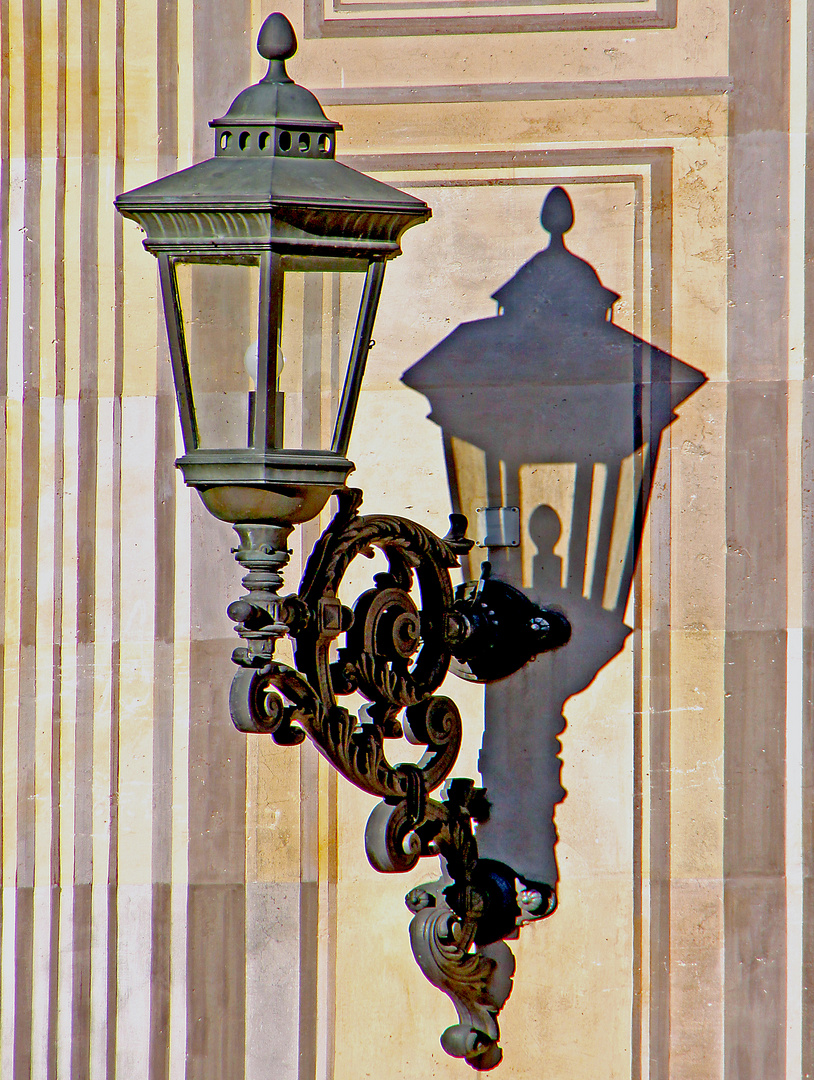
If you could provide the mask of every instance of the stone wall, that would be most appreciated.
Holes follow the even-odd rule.
[[[814,1074],[811,711],[811,412],[806,337],[809,303],[807,5],[800,0],[728,5],[719,0],[622,0],[601,4],[460,0],[283,3],[301,41],[289,69],[342,125],[337,157],[429,202],[434,218],[405,236],[403,256],[389,266],[350,454],[368,511],[405,514],[443,534],[449,509],[500,503],[521,508],[521,547],[494,556],[499,572],[532,592],[556,587],[534,514],[549,505],[563,525],[552,554],[566,587],[577,481],[567,462],[521,451],[489,456],[430,421],[427,401],[400,377],[462,322],[495,314],[492,294],[549,241],[538,220],[548,190],[563,185],[576,210],[567,244],[618,295],[613,322],[704,373],[708,382],[683,404],[662,437],[639,563],[618,617],[633,630],[584,690],[566,700],[559,750],[533,742],[552,674],[544,661],[489,690],[448,678],[468,730],[456,775],[473,777],[505,750],[502,813],[520,854],[547,845],[559,878],[558,912],[520,932],[513,992],[501,1015],[504,1080],[793,1080]],[[403,895],[434,870],[381,877],[365,861],[362,832],[373,801],[337,778],[311,748],[282,748],[232,729],[227,704],[233,634],[224,609],[240,588],[230,528],[210,518],[173,469],[178,428],[155,270],[136,229],[113,212],[114,194],[211,155],[210,121],[264,68],[253,43],[268,8],[250,0],[0,0],[0,171],[3,521],[2,952],[0,991],[1,1074],[11,1080],[380,1080],[469,1075],[437,1042],[453,1006],[424,980],[411,957]],[[535,800],[535,782],[560,754],[563,797],[547,820]],[[299,529],[287,581],[292,590],[321,523]],[[294,316],[303,342],[327,300],[303,293]]]

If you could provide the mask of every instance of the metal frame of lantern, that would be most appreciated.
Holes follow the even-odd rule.
[[[332,765],[357,787],[381,799],[368,821],[364,841],[370,863],[381,872],[407,872],[423,857],[443,857],[443,879],[409,893],[411,947],[426,977],[453,999],[459,1021],[442,1034],[444,1050],[482,1070],[494,1067],[501,1058],[496,1017],[510,990],[514,959],[502,939],[524,922],[554,910],[553,890],[518,879],[508,867],[479,858],[472,824],[488,815],[487,795],[470,780],[449,778],[461,745],[463,722],[453,700],[437,694],[454,654],[465,659],[499,657],[499,675],[506,674],[506,635],[512,634],[512,671],[538,653],[565,643],[571,630],[562,614],[541,610],[517,590],[497,582],[455,595],[449,572],[470,547],[464,517],[452,515],[450,533],[444,539],[406,518],[358,514],[362,493],[344,486],[353,465],[346,456],[387,259],[398,255],[404,229],[431,216],[425,203],[334,161],[336,124],[327,119],[313,94],[289,79],[284,63],[297,49],[289,20],[277,12],[263,23],[257,49],[270,62],[266,77],[241,93],[215,128],[216,157],[117,197],[116,207],[145,230],[144,245],[158,263],[185,453],[175,462],[213,516],[232,522],[241,541],[235,557],[246,570],[244,595],[227,609],[243,642],[232,654],[237,667],[228,698],[233,721],[240,731],[270,735],[279,744],[296,745],[308,736]],[[179,262],[260,265],[257,385],[249,445],[242,450],[201,447],[176,269]],[[366,269],[366,280],[330,449],[310,450],[282,448],[274,403],[285,271]],[[332,493],[340,508],[312,551],[297,594],[280,596],[292,528],[320,514]],[[386,556],[387,568],[350,608],[339,599],[338,589],[351,561],[377,548]],[[386,740],[404,736],[427,749],[418,764],[390,764],[385,751]],[[288,634],[295,644],[295,669],[274,660],[275,641]],[[369,703],[355,717],[337,699],[358,691]],[[441,800],[431,797],[447,781]]]

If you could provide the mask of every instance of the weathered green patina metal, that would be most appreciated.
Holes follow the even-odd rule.
[[[400,238],[407,228],[430,218],[430,209],[422,201],[335,161],[335,135],[340,126],[326,117],[315,95],[289,78],[285,64],[298,47],[292,26],[283,15],[277,12],[265,20],[258,39],[258,51],[270,63],[265,77],[239,94],[223,117],[210,122],[215,134],[215,157],[118,196],[115,207],[145,230],[144,246],[158,261],[185,452],[178,462],[187,484],[198,489],[207,508],[218,518],[235,523],[297,524],[315,517],[354,467],[346,455],[381,289],[385,261],[401,253]],[[258,370],[250,436],[245,450],[201,447],[176,270],[180,262],[259,265]],[[283,447],[275,404],[284,276],[288,272],[350,271],[366,272],[365,286],[331,446],[315,450]]]
[[[263,80],[239,93],[224,117],[210,122],[215,132],[215,157],[120,195],[116,200],[118,211],[138,222],[146,232],[144,244],[148,251],[179,256],[255,257],[268,249],[285,257],[284,269],[355,269],[359,260],[386,259],[400,254],[400,237],[406,229],[431,217],[425,202],[335,161],[335,134],[342,126],[327,119],[315,95],[289,78],[284,62],[297,50],[292,25],[277,12],[266,19],[258,39],[258,52],[270,62]]]

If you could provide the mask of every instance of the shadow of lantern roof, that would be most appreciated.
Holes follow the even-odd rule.
[[[555,317],[591,322],[606,322],[613,304],[620,298],[619,294],[603,286],[596,271],[589,263],[570,252],[564,244],[564,233],[570,230],[574,222],[573,206],[565,190],[556,186],[548,194],[541,213],[541,223],[551,237],[549,246],[526,263],[513,278],[493,294],[503,313],[511,319],[548,320]]]
[[[506,461],[600,461],[624,457],[646,442],[655,442],[675,416],[674,410],[707,380],[703,373],[612,323],[610,316],[618,294],[603,286],[593,266],[568,250],[562,238],[573,222],[573,207],[564,189],[555,187],[547,197],[540,219],[551,234],[551,244],[521,267],[515,276],[493,294],[502,310],[497,316],[461,324],[405,373],[402,382],[427,396],[432,407],[430,417],[450,435],[459,437]]]

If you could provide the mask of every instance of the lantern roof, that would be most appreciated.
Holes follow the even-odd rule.
[[[215,157],[117,196],[116,208],[146,230],[145,248],[156,254],[163,250],[179,256],[240,259],[270,248],[294,258],[321,255],[328,259],[388,258],[400,253],[400,237],[407,228],[431,217],[427,203],[336,161],[335,136],[341,125],[327,119],[315,95],[289,78],[285,64],[298,47],[292,25],[284,15],[275,12],[265,20],[258,38],[258,52],[270,62],[265,77],[236,96],[225,116],[210,122],[215,132]]]

